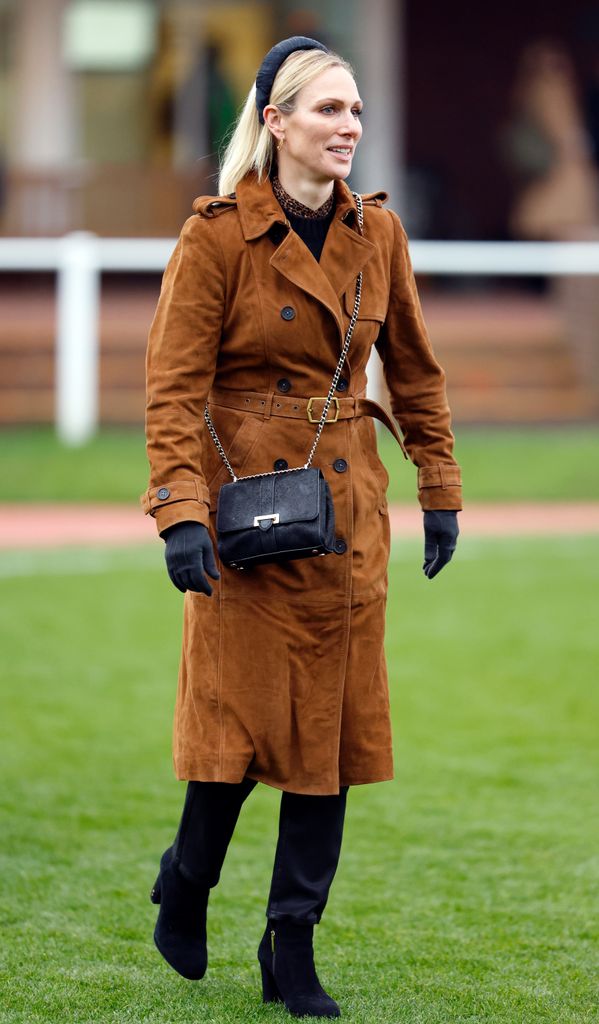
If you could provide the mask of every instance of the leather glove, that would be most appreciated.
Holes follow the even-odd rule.
[[[192,521],[184,521],[168,527],[161,535],[166,540],[165,555],[168,574],[173,584],[182,592],[189,590],[210,596],[213,589],[205,574],[216,580],[221,577],[216,564],[212,543],[208,530],[203,524]]]
[[[425,543],[423,572],[431,580],[451,559],[456,547],[459,530],[457,519],[457,511],[451,510],[429,510],[424,512],[424,521]]]

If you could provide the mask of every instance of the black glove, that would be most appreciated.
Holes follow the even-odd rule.
[[[429,510],[424,512],[425,549],[423,571],[430,580],[450,561],[455,550],[459,533],[456,510]]]
[[[212,543],[208,530],[204,525],[193,521],[184,521],[168,527],[161,535],[166,540],[165,555],[168,574],[173,584],[183,593],[187,590],[212,595],[212,588],[206,577],[206,573],[215,580],[221,578],[216,563]]]

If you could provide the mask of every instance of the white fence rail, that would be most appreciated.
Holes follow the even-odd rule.
[[[84,443],[95,432],[98,416],[98,354],[100,275],[103,271],[140,272],[162,272],[175,245],[175,239],[135,239],[101,238],[87,232],[75,232],[57,239],[0,238],[0,271],[52,271],[57,273],[56,365],[56,425],[58,434],[65,443],[73,445]],[[599,275],[599,242],[487,242],[411,241],[410,252],[415,272],[455,275]]]

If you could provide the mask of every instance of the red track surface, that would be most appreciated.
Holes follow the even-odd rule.
[[[154,522],[135,505],[67,504],[0,504],[0,549],[25,549],[70,546],[125,546],[153,541],[157,537]],[[469,504],[460,515],[460,528],[463,536],[518,536],[599,533],[599,502],[557,503]],[[396,536],[420,537],[422,533],[422,519],[418,506],[390,506],[391,529]]]

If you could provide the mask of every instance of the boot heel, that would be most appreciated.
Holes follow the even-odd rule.
[[[161,901],[160,877],[159,875],[150,893],[150,898],[152,903],[159,905]]]
[[[302,921],[269,920],[257,951],[262,975],[263,1002],[282,1002],[289,1013],[296,1017],[307,1016],[325,1018],[337,1018],[341,1015],[339,1006],[323,988],[318,978],[314,962],[313,941],[313,925]]]
[[[269,969],[261,962],[260,964],[262,980],[262,994],[264,1003],[273,1002],[281,1002],[282,998],[280,994],[273,975]]]

